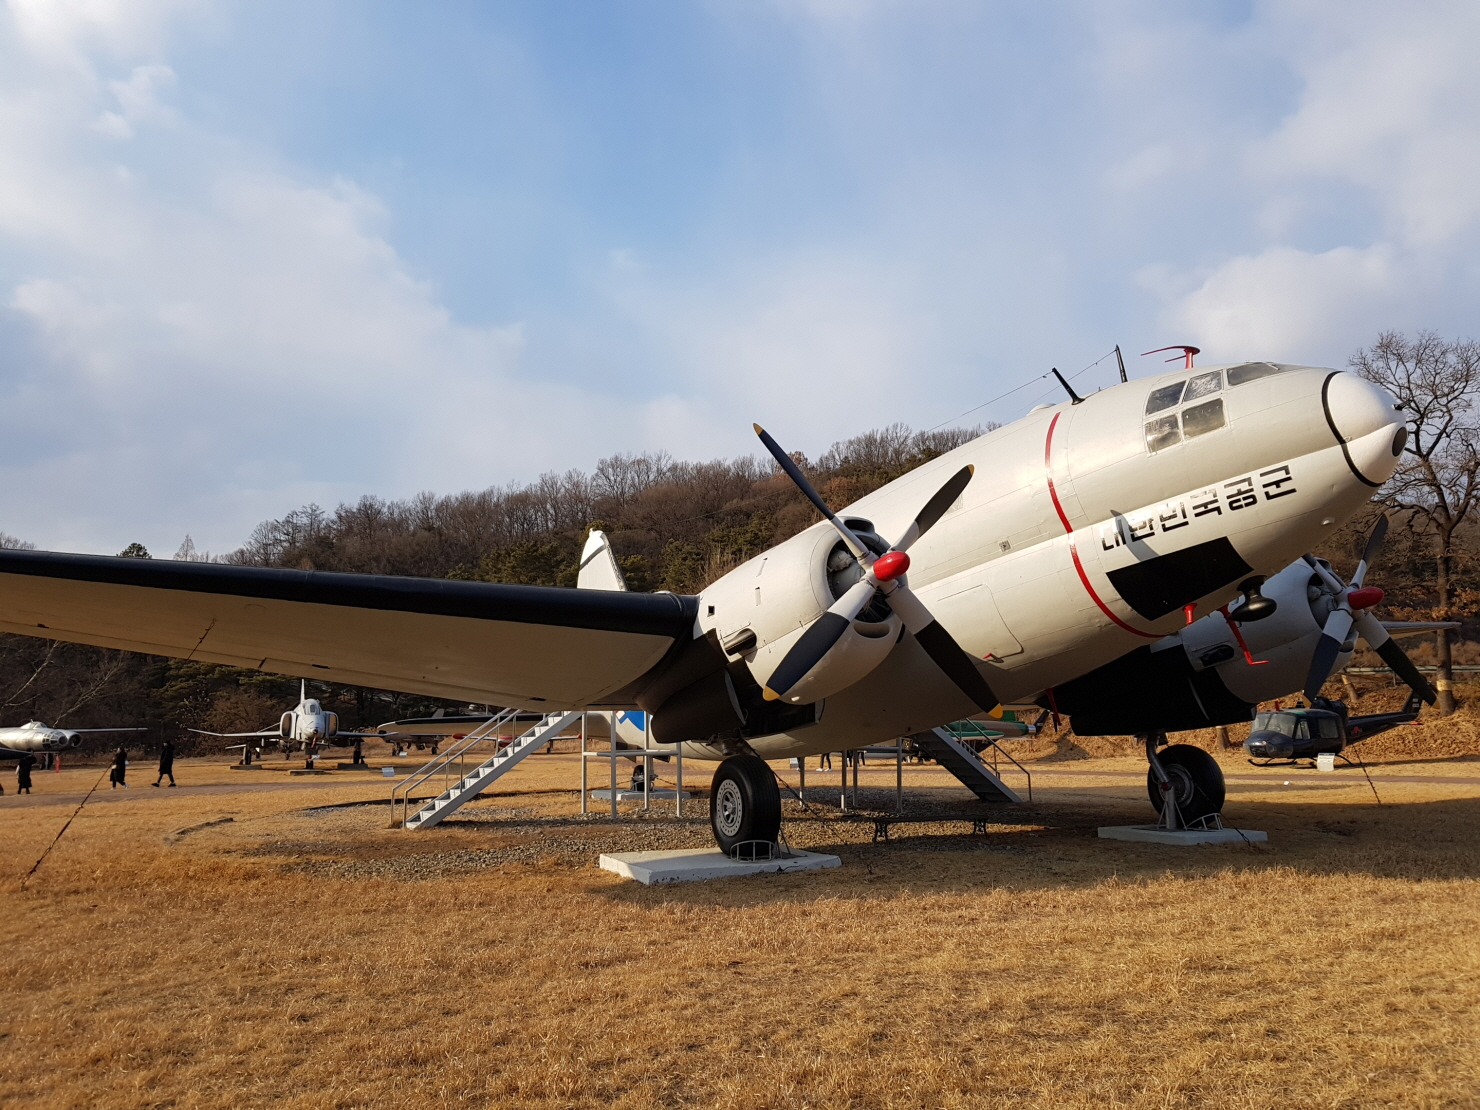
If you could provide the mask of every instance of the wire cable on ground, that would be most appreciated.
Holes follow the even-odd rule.
[[[111,767],[105,769],[93,786],[84,797],[76,809],[59,831],[56,836],[33,865],[21,882],[20,889],[24,890],[27,883],[67,830],[109,772]]]

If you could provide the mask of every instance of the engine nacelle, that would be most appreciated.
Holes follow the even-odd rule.
[[[730,656],[744,661],[755,681],[762,687],[809,626],[863,576],[863,569],[829,523],[822,522],[735,569],[701,594],[699,624],[704,632],[714,631]],[[858,682],[881,663],[901,637],[901,622],[877,594],[821,662],[787,692],[785,701],[796,705],[819,701]],[[882,554],[888,547],[866,519],[846,518],[846,522],[874,552]]]
[[[290,712],[282,713],[280,720],[280,738],[285,739],[293,739],[293,722],[294,714]]]
[[[324,726],[324,735],[328,737],[337,736],[339,725],[339,719],[337,713],[328,712],[323,714]]]
[[[1262,588],[1263,594],[1278,603],[1276,613],[1261,621],[1238,625],[1255,663],[1248,663],[1229,623],[1220,613],[1205,617],[1153,647],[1153,651],[1171,649],[1174,643],[1184,650],[1195,673],[1213,668],[1229,692],[1250,705],[1285,696],[1303,688],[1323,628],[1336,600],[1317,574],[1301,560],[1269,579]],[[1355,646],[1355,631],[1337,659],[1336,668],[1346,665]]]
[[[1153,731],[1179,731],[1250,721],[1257,703],[1283,697],[1303,688],[1321,631],[1336,599],[1308,564],[1296,561],[1265,582],[1261,592],[1278,604],[1275,613],[1262,620],[1233,626],[1221,613],[1212,614],[1164,638],[1045,693],[1039,704],[1071,716],[1074,730],[1081,735],[1130,734]],[[1356,643],[1345,643],[1335,666],[1345,666]],[[1241,635],[1254,661],[1250,664],[1238,639]]]

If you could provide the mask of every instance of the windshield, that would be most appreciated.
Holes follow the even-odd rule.
[[[1229,386],[1233,387],[1266,377],[1287,372],[1297,368],[1292,366],[1262,362],[1244,364],[1231,368],[1227,372]]]
[[[1262,712],[1257,714],[1253,726],[1254,733],[1263,731],[1274,732],[1287,736],[1295,736],[1295,721],[1292,715],[1276,712]]]

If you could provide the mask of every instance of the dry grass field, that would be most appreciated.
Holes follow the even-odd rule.
[[[386,806],[342,804],[386,797],[386,783],[357,771],[302,778],[193,760],[180,765],[181,790],[155,789],[141,766],[127,794],[102,787],[23,891],[18,884],[101,768],[37,775],[37,795],[0,798],[0,864],[6,973],[0,986],[0,1104],[9,1107],[713,1106],[726,1107],[1432,1107],[1480,1104],[1480,760],[1395,758],[1371,768],[1381,806],[1360,771],[1257,770],[1228,755],[1230,820],[1269,832],[1269,845],[1179,849],[1096,840],[1095,825],[1147,821],[1143,761],[1126,757],[1035,763],[1033,805],[995,808],[987,837],[952,823],[899,830],[893,843],[871,844],[872,825],[837,819],[837,773],[809,776],[810,813],[788,806],[790,841],[842,855],[838,871],[647,889],[596,869],[600,850],[709,843],[705,819],[578,817],[573,757],[534,756],[455,822],[417,834],[390,829]],[[907,770],[910,799],[971,814],[979,805],[936,767]],[[892,804],[893,767],[864,771],[864,803]]]

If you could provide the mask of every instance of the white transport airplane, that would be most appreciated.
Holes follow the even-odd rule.
[[[1069,717],[1076,732],[1145,735],[1152,803],[1190,821],[1218,811],[1224,798],[1221,771],[1201,748],[1166,744],[1165,732],[1250,720],[1257,703],[1321,683],[1363,637],[1428,698],[1433,694],[1369,612],[1381,591],[1347,584],[1305,554],[1360,509],[1393,473],[1406,438],[1405,420],[1391,395],[1350,372],[1256,361],[1162,374],[1040,409],[937,458],[833,515],[769,434],[762,441],[827,518],[735,569],[695,596],[536,587],[122,559],[10,550],[0,552],[0,630],[523,709],[645,710],[653,740],[716,762],[711,820],[720,845],[777,837],[780,793],[765,760],[869,746],[1011,704],[1037,704]]]

